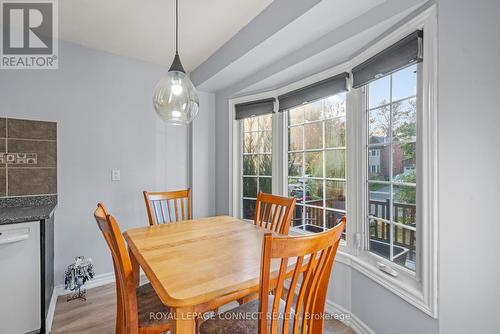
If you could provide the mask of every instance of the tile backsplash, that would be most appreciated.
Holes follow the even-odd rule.
[[[27,196],[57,193],[57,123],[53,122],[0,118],[0,197]]]

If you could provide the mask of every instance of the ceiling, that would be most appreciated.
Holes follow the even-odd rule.
[[[383,0],[329,0],[327,1],[322,1],[290,23],[284,28],[265,40],[251,51],[243,55],[236,61],[227,65],[224,69],[200,86],[201,89],[213,90],[216,91],[221,89],[225,86],[230,86],[253,73],[263,69],[268,65],[280,59],[288,54],[292,54],[328,32],[337,28],[359,16],[370,9],[385,1]]]
[[[74,43],[91,48],[166,66],[170,66],[174,51],[175,11],[175,0],[108,0],[104,1],[88,0],[59,1],[59,38]],[[179,50],[183,64],[187,71],[191,71],[205,60],[270,4],[273,0],[179,0],[180,25],[179,30],[180,45]]]

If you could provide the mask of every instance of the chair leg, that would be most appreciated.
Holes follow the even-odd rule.
[[[198,334],[202,333],[200,331],[201,325],[204,320],[202,316],[198,316],[196,319],[196,332],[194,333]]]

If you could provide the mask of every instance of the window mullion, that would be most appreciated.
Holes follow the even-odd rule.
[[[323,174],[322,175],[323,198],[323,229],[326,230],[326,180],[325,182],[326,174],[326,156],[325,152],[326,142],[326,133],[325,129],[326,123],[323,117],[322,128],[322,170]],[[324,103],[323,106],[323,113],[325,112],[324,107]]]
[[[393,135],[392,131],[393,127],[393,105],[392,101],[393,83],[393,77],[394,76],[390,75],[390,90],[389,97],[390,101],[389,108],[389,144],[389,171],[390,193],[390,198],[389,219],[390,223],[389,227],[390,237],[390,260],[393,261],[394,259],[394,225],[392,224],[394,216],[394,202],[393,171]]]

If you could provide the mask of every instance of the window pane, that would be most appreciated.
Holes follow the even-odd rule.
[[[303,190],[308,188],[303,184],[299,179],[289,178],[288,181],[288,196],[296,198],[297,203],[303,202],[304,199],[308,192]]]
[[[246,219],[253,220],[254,218],[255,205],[256,201],[254,200],[243,199],[243,219]]]
[[[305,124],[298,126],[288,126],[288,195],[297,199],[297,207],[293,225],[306,231],[313,232],[322,232],[325,228],[325,214],[334,217],[333,208],[344,211],[345,207],[346,148],[346,93],[341,93],[288,111],[289,124]],[[328,182],[327,188],[325,178],[331,178],[340,179],[339,182]],[[325,203],[325,195],[328,195],[328,204]],[[326,207],[330,208],[331,212],[326,213]],[[333,218],[329,218],[332,226]]]
[[[345,115],[346,103],[345,105],[346,97],[346,93],[342,93],[326,98],[324,101],[324,109],[325,119],[341,116]]]
[[[382,218],[390,221],[390,198],[391,186],[387,184],[371,183],[369,185],[369,196],[368,211],[370,216]]]
[[[394,214],[393,221],[407,225],[415,227],[416,225],[416,186],[408,186],[394,185]]]
[[[307,230],[314,232],[321,232],[324,230],[323,227],[323,212],[324,210],[320,208],[315,208],[306,206],[304,215],[305,215],[306,224],[309,225]]]
[[[331,178],[345,178],[345,150],[341,149],[342,150],[325,151],[325,158],[326,160],[325,165],[325,169],[326,177]]]
[[[298,204],[295,208],[294,214],[292,220],[292,225],[290,226],[297,227],[303,229],[302,227],[305,225],[305,218],[303,206],[299,205]]]
[[[306,203],[312,205],[319,206],[323,206],[323,180],[321,180],[307,179],[306,186]]]
[[[241,199],[241,214],[244,219],[254,219],[255,200],[251,200],[257,197],[258,191],[272,193],[272,115],[264,115],[245,119],[240,122],[243,129],[242,136],[242,144],[243,148],[242,161]]]
[[[258,121],[256,117],[250,117],[252,118],[247,118],[243,120],[243,128],[244,132],[255,131],[259,130],[258,129]]]
[[[412,227],[416,227],[416,205],[413,203],[408,203],[400,198],[394,200],[394,221]],[[407,194],[402,196],[410,196],[410,201],[413,200],[414,190],[410,189],[412,187],[405,187]],[[397,190],[400,192],[403,190],[399,189]],[[398,197],[402,195],[399,194]]]
[[[404,101],[395,103],[392,107],[393,119],[393,135],[394,141],[411,142],[416,142],[417,128],[416,126],[417,120],[416,118],[417,104],[415,99],[410,99]]]
[[[290,109],[288,112],[288,119],[289,125],[299,124],[304,122],[304,108],[302,107],[298,107],[296,108]]]
[[[263,177],[259,178],[259,190],[262,192],[271,194],[272,192],[272,178],[261,178]]]
[[[389,142],[390,120],[390,106],[386,106],[380,108],[369,111],[369,144],[385,144]]]
[[[289,134],[288,141],[289,151],[294,151],[303,150],[303,126],[295,126],[297,127],[293,127],[289,128]]]
[[[346,200],[345,196],[345,192],[346,182],[344,181],[332,181],[326,180],[326,207],[341,210],[346,210],[345,200]]]
[[[378,255],[390,260],[390,249],[391,229],[391,225],[387,223],[380,220],[374,219],[369,219],[370,233],[370,245],[369,243],[370,250]]]
[[[387,146],[381,146],[373,147],[369,148],[368,153],[368,172],[369,180],[388,181],[390,178],[390,146],[386,145]]]
[[[256,198],[257,194],[257,178],[251,177],[244,177],[243,180],[243,196],[246,197]]]
[[[260,132],[259,138],[260,138],[259,148],[259,152],[262,153],[270,153],[272,149],[272,136],[270,131],[262,131],[264,132]]]
[[[304,141],[305,149],[319,149],[323,148],[323,133],[322,126],[323,128],[322,122],[313,123],[304,125],[304,133],[305,139]]]
[[[369,120],[368,175],[368,222],[370,229],[370,251],[375,253],[411,270],[416,271],[416,239],[417,217],[416,194],[417,113],[417,66],[412,66],[401,70],[369,85],[369,108],[376,108],[368,111]],[[377,108],[382,103],[387,104]]]
[[[345,119],[343,116],[342,118],[338,118],[325,122],[325,137],[326,142],[325,143],[327,148],[345,147],[345,132],[346,126]]]
[[[338,212],[335,211],[325,210],[325,214],[326,226],[328,229],[333,227],[339,224],[341,220],[341,218],[346,214]],[[342,239],[346,240],[345,239],[346,237],[345,233],[345,229],[342,235]]]
[[[305,121],[314,121],[319,120],[323,118],[323,100],[318,101],[307,104],[303,106],[304,109]]]
[[[411,66],[396,72],[392,76],[392,100],[394,101],[398,100],[412,96],[415,96],[417,92],[416,88],[417,82],[417,65]]]
[[[270,154],[267,154],[263,155],[259,155],[259,175],[263,175],[270,176],[272,175],[272,155]]]
[[[390,102],[390,76],[387,76],[372,82],[369,85],[369,107],[370,109]]]
[[[393,182],[416,183],[416,143],[393,143]]]
[[[258,133],[256,132],[253,132],[249,133],[245,133],[244,136],[243,149],[244,153],[255,153],[257,152],[258,138]]]
[[[272,116],[270,113],[269,115],[265,115],[257,117],[259,126],[259,130],[272,130]]]
[[[416,270],[416,231],[411,230],[403,227],[398,226],[394,226],[394,262],[407,268],[414,271]]]
[[[303,174],[303,153],[289,153],[288,156],[288,175],[291,176],[302,176]]]
[[[246,175],[256,175],[257,170],[256,169],[257,155],[244,155],[243,158],[243,174]]]
[[[310,176],[315,177],[323,177],[323,152],[306,152],[305,155],[305,173]]]

